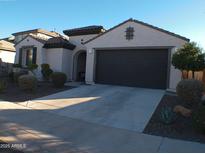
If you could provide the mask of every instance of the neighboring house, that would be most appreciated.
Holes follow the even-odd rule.
[[[2,62],[9,63],[14,63],[16,50],[15,51],[14,43],[12,43],[12,41],[6,38],[7,39],[4,39],[0,40],[0,60],[1,58]]]
[[[43,63],[48,63],[54,71],[61,71],[67,74],[69,81],[79,81],[84,80],[88,84],[92,84],[96,83],[107,84],[131,86],[137,87],[163,89],[175,89],[177,84],[181,79],[181,73],[171,65],[171,56],[175,51],[189,41],[189,39],[162,29],[136,20],[130,19],[106,31],[102,26],[91,26],[67,30],[63,33],[69,37],[66,37],[61,35],[52,37],[49,39],[43,39],[38,36],[27,35],[23,40],[16,45],[16,63],[21,63],[26,66],[28,61],[30,61],[39,65]]]

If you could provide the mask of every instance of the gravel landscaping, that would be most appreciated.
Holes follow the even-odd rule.
[[[193,127],[191,118],[186,118],[180,115],[178,115],[176,121],[173,123],[168,125],[164,124],[160,121],[160,111],[161,111],[163,107],[167,107],[168,106],[173,108],[175,105],[179,105],[180,103],[177,96],[167,95],[165,95],[162,99],[154,113],[148,124],[144,130],[144,133],[154,135],[172,138],[186,140],[205,143],[205,135],[202,134],[196,131]]]

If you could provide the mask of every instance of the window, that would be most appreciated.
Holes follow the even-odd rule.
[[[27,49],[26,52],[26,64],[27,66],[33,63],[33,49]]]
[[[25,47],[27,48],[20,49],[19,52],[19,64],[22,64],[22,66],[27,66],[31,64],[36,64],[36,60],[37,48],[35,47]]]

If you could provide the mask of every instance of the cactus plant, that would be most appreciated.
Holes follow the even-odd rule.
[[[160,118],[162,123],[163,122],[165,124],[169,124],[173,123],[176,119],[176,113],[174,113],[171,107],[166,107],[162,108],[162,109],[160,113]]]

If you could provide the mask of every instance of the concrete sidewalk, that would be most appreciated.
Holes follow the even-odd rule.
[[[26,149],[21,149],[25,152],[205,152],[205,144],[183,141],[148,135],[128,130],[111,127],[92,123],[61,116],[48,112],[45,110],[36,110],[27,108],[20,105],[15,104],[7,102],[1,102],[0,109],[0,139],[8,143],[15,143],[26,144]]]

